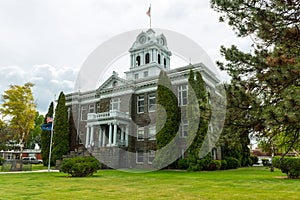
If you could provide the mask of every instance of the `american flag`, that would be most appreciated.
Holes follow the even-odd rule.
[[[46,119],[46,122],[49,123],[53,121],[53,118],[48,116]]]
[[[151,16],[151,6],[150,4],[148,11],[146,13],[150,18]]]

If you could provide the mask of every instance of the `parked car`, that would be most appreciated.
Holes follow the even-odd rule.
[[[23,164],[42,164],[43,162],[43,161],[34,157],[23,157],[22,160]]]

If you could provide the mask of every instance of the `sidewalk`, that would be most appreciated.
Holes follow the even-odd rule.
[[[23,173],[36,173],[43,172],[47,172],[49,171],[46,169],[42,170],[30,171],[14,171],[4,172],[0,172],[0,174],[8,174]],[[59,172],[59,170],[51,170],[48,172],[52,172],[50,173],[55,172]]]

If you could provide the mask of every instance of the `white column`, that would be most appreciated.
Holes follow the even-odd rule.
[[[90,141],[90,145],[94,144],[94,126],[91,126],[91,134]]]
[[[117,144],[117,125],[115,122],[114,127],[114,131],[113,135],[114,133],[113,141],[113,145],[116,146]]]
[[[121,127],[121,142],[123,146],[125,140],[124,135],[124,127]]]
[[[101,126],[100,126],[98,138],[98,147],[101,147],[102,143],[102,133],[103,135],[102,130]]]
[[[85,144],[86,142],[85,146],[88,147],[89,141],[89,128],[87,125],[86,130],[86,137],[85,140],[86,138]]]
[[[128,126],[126,126],[125,131],[125,146],[128,146],[128,134],[129,134],[128,130]]]
[[[105,128],[102,133],[102,146],[106,146],[105,145],[106,140],[105,142],[106,138],[105,133],[106,135]]]
[[[112,124],[109,124],[109,135],[108,142],[108,146],[111,146],[112,136]]]

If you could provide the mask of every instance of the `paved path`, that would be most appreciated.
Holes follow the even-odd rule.
[[[31,171],[16,171],[4,172],[0,172],[0,174],[8,174],[23,173],[35,173],[44,172],[48,172],[48,171],[46,168],[45,170],[41,170]],[[59,170],[50,170],[50,172],[59,172]]]

